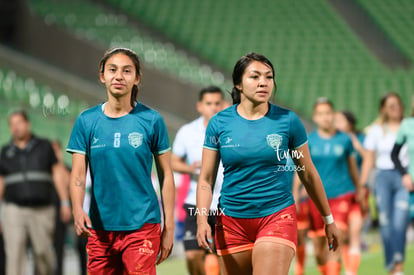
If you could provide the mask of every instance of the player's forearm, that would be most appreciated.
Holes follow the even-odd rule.
[[[362,165],[360,178],[360,182],[363,184],[367,183],[371,169],[374,167],[375,157],[375,152],[371,151],[366,151],[366,152],[363,159]]]
[[[86,176],[79,173],[74,173],[72,172],[70,184],[70,195],[72,203],[73,210],[79,210],[83,208],[83,204],[85,195],[86,183]]]
[[[168,230],[173,230],[174,228],[174,215],[175,193],[175,188],[174,183],[173,176],[172,172],[167,175],[165,175],[162,191],[162,198],[163,206],[164,210],[165,226]]]
[[[219,153],[217,151],[203,148],[202,166],[197,186],[196,197],[196,204],[198,212],[197,215],[197,222],[198,224],[207,222],[213,195],[213,189],[216,178],[220,157]]]
[[[359,179],[359,173],[358,168],[356,163],[356,159],[354,157],[350,157],[349,159],[348,157],[348,164],[350,176],[355,187],[357,191],[361,188],[360,182]]]
[[[73,212],[77,211],[82,210],[83,206],[84,199],[86,186],[86,156],[75,152],[72,156],[72,171],[70,177],[70,183],[69,185],[71,201],[72,201]]]
[[[191,174],[195,172],[194,171],[193,167],[187,164],[183,161],[179,160],[172,160],[171,165],[172,163],[172,168],[175,172],[187,174]]]
[[[313,165],[311,167],[307,167],[305,171],[299,173],[301,180],[304,185],[309,196],[314,203],[318,210],[322,216],[327,216],[331,214],[331,212],[326,195],[322,182],[317,171]]]
[[[356,152],[360,154],[362,158],[364,158],[366,151],[365,149],[355,134],[352,134],[351,137],[353,146],[356,151]]]
[[[208,215],[210,207],[212,200],[212,181],[210,182],[203,179],[200,179],[197,185],[196,198],[196,206],[198,211],[196,212],[198,213],[197,218],[197,223],[200,223],[207,222],[208,218]]]

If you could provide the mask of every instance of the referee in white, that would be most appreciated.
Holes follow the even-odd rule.
[[[197,110],[201,116],[197,119],[181,127],[177,133],[176,137],[173,144],[172,167],[175,172],[190,174],[191,178],[190,187],[184,205],[187,211],[184,227],[184,247],[186,252],[187,270],[192,275],[208,275],[219,274],[219,267],[216,255],[212,254],[206,254],[206,251],[198,246],[196,235],[197,231],[196,212],[196,192],[198,177],[200,171],[205,132],[206,128],[211,117],[223,109],[224,98],[223,93],[220,88],[214,86],[210,86],[201,90],[199,94],[199,99],[197,103]],[[223,178],[223,169],[221,163],[220,165],[213,193],[213,199],[210,210],[209,223],[214,232],[215,224],[215,214],[219,211],[217,205]]]

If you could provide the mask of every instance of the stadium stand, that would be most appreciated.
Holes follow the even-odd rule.
[[[273,60],[278,70],[277,79],[279,87],[277,101],[292,108],[309,117],[311,113],[312,104],[316,97],[324,95],[332,98],[339,109],[348,108],[357,113],[363,125],[369,123],[376,111],[378,95],[392,89],[400,92],[404,97],[410,95],[413,88],[413,71],[391,71],[377,60],[328,3],[322,0],[293,2],[289,1],[270,1],[252,2],[247,0],[233,1],[188,1],[184,0],[170,1],[157,0],[151,1],[105,0],[115,7],[160,31],[177,43],[184,45],[190,50],[222,67],[226,72],[230,72],[235,60],[247,51],[255,51],[263,53]],[[406,18],[412,22],[413,18]]]
[[[389,36],[402,51],[409,57],[411,61],[414,61],[414,38],[411,31],[414,29],[414,22],[413,18],[414,10],[414,1],[408,1],[373,0],[356,0],[361,6]]]
[[[223,84],[224,76],[194,59],[188,58],[186,54],[176,50],[172,43],[162,43],[153,38],[142,33],[130,23],[129,17],[141,21],[167,37],[175,44],[182,45],[205,60],[209,60],[223,70],[224,75],[229,75],[235,62],[240,56],[249,51],[256,51],[266,55],[274,62],[277,71],[276,78],[278,85],[276,102],[294,109],[302,115],[309,118],[312,112],[312,103],[318,96],[328,96],[333,100],[338,109],[349,109],[358,115],[361,127],[375,119],[378,98],[381,94],[391,90],[398,91],[405,99],[410,96],[414,86],[414,70],[390,70],[374,56],[328,3],[322,0],[294,2],[288,1],[263,1],[256,3],[247,0],[233,1],[193,1],[179,0],[175,1],[155,0],[150,1],[114,0],[103,1],[114,6],[114,13],[109,12],[94,1],[70,1],[30,0],[31,8],[51,24],[58,24],[89,40],[114,46],[119,45],[130,47],[140,53],[146,62],[161,70],[167,71],[180,78],[202,85],[222,83],[228,91],[232,86],[227,82]],[[117,15],[117,11],[122,11],[124,16]]]
[[[47,137],[52,140],[58,140],[65,144],[70,133],[74,120],[79,113],[86,108],[87,104],[79,100],[70,99],[67,95],[58,91],[54,90],[47,85],[37,82],[33,78],[21,75],[10,69],[0,68],[0,117],[7,118],[9,113],[15,110],[22,109],[27,110],[30,117],[34,133]],[[0,128],[5,130],[0,132],[0,143],[4,144],[10,140],[10,133],[5,129],[8,129],[7,119],[2,118]]]
[[[203,85],[224,85],[224,76],[219,72],[213,71],[209,66],[200,64],[198,60],[192,59],[184,53],[176,50],[173,44],[156,41],[142,33],[136,28],[128,23],[127,17],[114,14],[109,12],[102,7],[87,1],[68,1],[70,0],[56,1],[34,0],[29,2],[33,10],[40,15],[44,17],[45,22],[49,24],[57,24],[69,29],[79,36],[94,42],[101,43],[108,47],[119,46],[128,47],[136,51],[142,57],[144,61],[161,70],[166,71],[187,81],[191,81]]]

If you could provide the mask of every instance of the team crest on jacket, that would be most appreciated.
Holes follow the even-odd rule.
[[[275,150],[280,147],[280,146],[282,142],[282,136],[281,136],[277,134],[269,134],[271,135],[267,135],[266,140],[267,140],[267,144]]]
[[[142,134],[135,132],[128,134],[128,140],[130,145],[135,148],[139,147],[142,144],[143,136]]]

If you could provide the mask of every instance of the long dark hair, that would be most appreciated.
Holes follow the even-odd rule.
[[[140,77],[142,75],[141,72],[141,63],[138,55],[133,51],[127,48],[114,48],[107,51],[106,51],[99,64],[99,71],[102,75],[104,72],[105,65],[108,59],[114,55],[120,53],[122,53],[129,57],[134,64],[136,71],[136,77]],[[139,90],[138,85],[133,85],[131,93],[131,97],[130,102],[131,106],[134,107],[137,100],[137,98]]]
[[[351,132],[354,133],[360,133],[360,131],[356,129],[357,119],[356,117],[351,111],[347,110],[342,110],[340,113],[344,116],[348,123],[349,123]]]
[[[241,100],[241,91],[236,86],[242,84],[242,78],[246,68],[250,65],[251,62],[256,61],[260,62],[270,67],[272,71],[273,77],[275,77],[274,69],[273,65],[268,58],[263,55],[252,52],[250,52],[240,58],[236,63],[234,67],[232,75],[233,85],[234,85],[232,89],[231,94],[233,100],[233,104],[238,104]],[[275,80],[273,79],[275,93],[277,88]]]
[[[404,108],[403,103],[401,98],[398,93],[392,92],[390,92],[386,94],[380,99],[379,105],[380,119],[381,124],[388,122],[388,118],[389,119],[387,115],[383,113],[383,109],[385,106],[388,99],[394,97],[396,98],[401,108],[401,114],[400,121],[403,119],[404,115]]]

